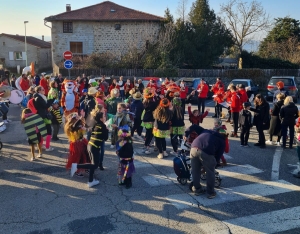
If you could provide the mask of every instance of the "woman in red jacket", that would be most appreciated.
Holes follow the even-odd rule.
[[[221,103],[223,102],[223,98],[225,93],[224,91],[224,87],[220,84],[218,86],[213,89],[214,93],[214,100],[216,103],[216,107],[215,105],[216,111],[216,116],[217,118],[221,118],[222,108],[222,107]]]
[[[207,95],[209,91],[208,85],[206,83],[202,78],[201,81],[197,88],[198,96],[198,110],[200,113],[200,106],[201,108],[201,112],[203,115],[205,108],[205,101],[207,97]]]
[[[112,83],[109,87],[109,93],[111,93],[111,90],[115,89],[116,87],[117,89],[117,84],[116,79],[113,79]]]
[[[45,91],[44,95],[47,96],[49,91],[48,81],[42,74],[42,77],[40,81],[40,86],[42,86],[43,87]]]

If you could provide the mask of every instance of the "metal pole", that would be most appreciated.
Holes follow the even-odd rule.
[[[24,21],[25,31],[25,48],[26,62],[26,68],[27,66],[27,47],[26,34],[26,23],[28,23],[28,21]]]
[[[68,69],[68,73],[69,79],[70,81],[70,69]]]

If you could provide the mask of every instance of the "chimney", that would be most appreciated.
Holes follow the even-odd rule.
[[[42,35],[42,39],[44,42],[44,35]]]
[[[66,12],[70,12],[71,10],[71,4],[66,4]]]

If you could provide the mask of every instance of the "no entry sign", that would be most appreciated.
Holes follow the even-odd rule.
[[[71,51],[65,51],[63,54],[64,59],[69,60],[73,57],[71,56],[73,56]]]

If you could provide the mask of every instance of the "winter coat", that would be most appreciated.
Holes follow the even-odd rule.
[[[36,108],[38,116],[39,114],[42,119],[43,119],[47,118],[48,110],[48,109],[52,104],[54,100],[55,99],[49,99],[46,101],[37,93],[36,92],[33,96],[34,100],[34,107]]]
[[[232,92],[231,101],[231,107],[230,105],[231,112],[240,112],[241,105],[240,104],[240,100],[241,102],[240,98],[236,92]]]
[[[250,108],[251,111],[255,112],[253,122],[254,125],[258,127],[262,126],[263,130],[268,130],[270,126],[270,117],[269,110],[270,108],[268,102],[265,102],[260,105],[255,106],[255,108]]]
[[[239,122],[238,120],[239,125],[247,128],[251,128],[252,126],[252,115],[250,111],[246,110],[241,110],[239,114]]]
[[[280,136],[281,134],[281,121],[279,117],[280,110],[283,105],[283,100],[281,100],[274,104],[272,111],[271,109],[271,116],[269,132],[270,135],[275,135]]]
[[[154,120],[153,113],[156,108],[158,105],[158,101],[154,100],[155,101],[151,100],[150,101],[146,107],[144,104],[145,109],[143,110],[145,111],[144,113],[143,120],[141,121],[146,122],[154,122]]]
[[[137,119],[141,120],[141,116],[144,109],[144,106],[141,100],[134,100],[131,104],[130,108],[130,112],[134,113],[135,114],[134,118]]]
[[[199,91],[198,98],[206,98],[209,90],[208,85],[205,83],[204,82],[202,89],[202,90],[200,93]],[[200,90],[201,88],[201,84],[199,84],[197,88],[197,90]]]
[[[296,105],[292,102],[291,102],[287,105],[282,106],[281,111],[280,109],[280,114],[281,124],[284,125],[289,126],[293,126],[295,125],[295,121],[298,117],[298,109]]]

